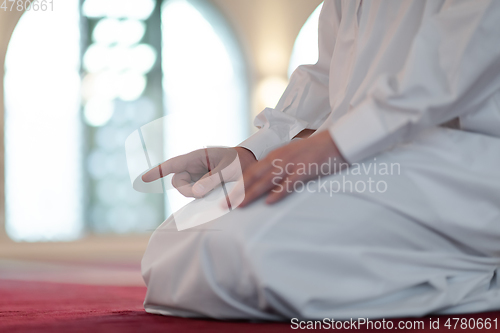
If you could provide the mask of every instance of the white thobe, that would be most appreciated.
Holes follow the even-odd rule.
[[[258,115],[254,123],[261,130],[240,145],[252,150],[258,159],[274,148],[288,142],[303,129],[328,129],[344,157],[350,162],[357,162],[412,139],[425,129],[459,117],[461,129],[500,137],[500,24],[500,4],[496,1],[398,1],[372,1],[348,0],[344,1],[325,1],[319,20],[319,60],[317,64],[301,66],[293,73],[287,89],[275,109],[268,108]]]
[[[299,67],[291,77],[290,84],[276,107],[265,109],[254,122],[261,130],[240,145],[249,149],[260,159],[273,149],[288,142],[304,128],[328,130],[347,161],[366,167],[373,164],[400,165],[401,171],[396,174],[356,174],[348,171],[326,178],[332,182],[385,181],[386,191],[301,191],[270,207],[260,200],[244,209],[238,209],[202,226],[177,233],[171,217],[153,234],[142,263],[143,275],[148,287],[144,308],[150,313],[248,319],[330,318],[343,319],[360,317],[419,316],[431,313],[455,313],[500,309],[500,24],[500,1],[446,1],[436,0],[384,1],[326,0],[320,16],[318,64]],[[445,128],[439,125],[459,118],[460,129]]]

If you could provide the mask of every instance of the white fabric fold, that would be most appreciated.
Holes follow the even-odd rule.
[[[329,130],[345,158],[353,164],[403,143],[407,143],[424,130],[447,122],[458,117],[463,130],[500,137],[500,44],[497,39],[500,34],[500,1],[407,0],[395,2],[381,1],[346,1],[326,0],[322,10],[319,26],[319,60],[317,64],[299,67],[292,76],[289,85],[275,109],[265,109],[256,119],[255,124],[261,130],[241,144],[260,157],[277,147],[287,143],[303,128]]]

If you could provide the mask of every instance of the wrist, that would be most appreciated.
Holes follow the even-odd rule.
[[[308,129],[304,129],[295,136],[292,140],[295,139],[304,139],[309,137],[317,130]]]
[[[329,131],[324,131],[316,135],[321,141],[325,143],[325,148],[329,156],[334,157],[338,160],[340,164],[347,164],[347,162],[339,150],[335,141],[330,134]]]
[[[256,162],[257,160],[253,152],[246,148],[242,147],[234,147],[234,148],[237,152],[243,170],[250,165]]]

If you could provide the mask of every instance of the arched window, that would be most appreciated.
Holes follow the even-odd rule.
[[[13,33],[6,57],[4,84],[5,90],[5,128],[6,230],[11,239],[30,241],[57,240],[71,240],[79,237],[84,229],[83,208],[82,163],[80,108],[80,27],[79,0],[66,0],[57,3],[57,8],[31,8],[23,14]]]
[[[248,136],[247,127],[248,109],[246,71],[243,58],[236,39],[222,16],[207,1],[185,0],[164,0],[162,8],[162,66],[163,74],[164,106],[165,114],[173,120],[166,133],[167,155],[173,156],[206,146],[223,145],[236,145]],[[176,210],[188,200],[169,190],[168,199],[171,211]]]
[[[238,44],[225,20],[215,8],[205,1],[169,0],[64,0],[53,10],[26,12],[16,28],[7,52],[5,82],[6,122],[6,228],[9,236],[15,240],[37,241],[52,240],[71,240],[82,236],[85,232],[102,233],[119,233],[151,231],[171,212],[186,201],[169,192],[166,203],[160,195],[138,193],[132,189],[126,163],[124,144],[128,135],[141,126],[165,115],[176,115],[176,122],[165,138],[169,155],[208,145],[235,145],[247,136],[248,96],[245,64]]]
[[[318,58],[318,24],[320,12],[323,5],[322,2],[309,17],[301,29],[295,41],[289,65],[288,73],[289,77],[297,67],[303,64],[313,64],[317,62]]]
[[[82,116],[85,127],[86,141],[85,154],[87,206],[85,215],[89,231],[97,233],[122,233],[141,232],[153,230],[164,218],[164,206],[162,198],[154,195],[135,192],[131,186],[127,169],[124,145],[127,136],[139,127],[157,118],[162,116],[161,75],[161,66],[159,61],[161,36],[159,7],[155,0],[85,0],[81,6],[85,24],[81,34],[87,37],[82,62]]]

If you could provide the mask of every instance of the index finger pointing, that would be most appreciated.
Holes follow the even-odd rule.
[[[179,173],[185,171],[186,167],[186,162],[183,156],[177,156],[166,161],[150,170],[141,177],[144,182],[151,182],[157,180],[166,176],[172,173]]]

